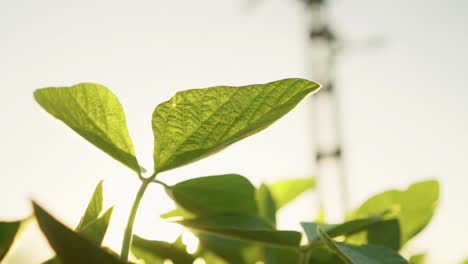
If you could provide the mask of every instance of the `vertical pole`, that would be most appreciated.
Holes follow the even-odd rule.
[[[327,19],[325,0],[306,0],[307,14],[307,19],[309,34],[309,42],[307,56],[308,69],[312,77],[323,85],[322,91],[310,99],[314,102],[311,104],[313,116],[313,141],[315,152],[315,165],[316,175],[319,185],[319,203],[322,209],[327,208],[326,215],[336,221],[343,217],[349,208],[349,201],[348,180],[346,176],[342,154],[342,131],[339,108],[338,96],[335,78],[335,63],[340,51],[338,40]]]

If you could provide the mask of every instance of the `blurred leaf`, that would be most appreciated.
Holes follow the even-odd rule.
[[[317,228],[318,226],[327,233],[329,237],[347,236],[360,231],[370,228],[377,223],[383,220],[385,213],[381,213],[372,216],[368,218],[358,219],[345,222],[341,224],[321,224],[313,222],[305,222],[301,223],[309,242],[311,243],[320,240],[320,236],[317,232]]]
[[[100,181],[96,188],[84,214],[75,230],[75,232],[87,239],[91,242],[95,244],[96,246],[100,246],[106,233],[113,210],[113,207],[109,208],[100,218],[99,216],[102,210],[103,204],[103,194],[102,181]],[[61,262],[57,257],[53,257],[53,258],[43,263],[45,264],[60,264]]]
[[[309,264],[341,264],[345,263],[338,255],[325,246],[320,246],[310,249],[309,254]]]
[[[36,100],[45,110],[58,119],[62,121],[81,136],[114,158],[138,173],[141,171],[136,158],[133,145],[128,132],[124,111],[117,97],[109,90],[105,87],[97,84],[87,83],[82,83],[70,87],[50,88],[39,89],[34,92],[34,96]]]
[[[379,222],[371,226],[367,230],[367,243],[375,245],[378,245],[393,249],[393,250],[397,251],[401,248],[400,241],[401,243],[400,233],[401,235],[399,221],[396,219],[389,219],[384,221]]]
[[[85,227],[85,226],[94,221],[97,219],[102,210],[103,204],[103,191],[102,182],[104,181],[100,181],[96,187],[94,191],[91,199],[84,214],[75,230],[75,231],[79,231]]]
[[[176,222],[178,223],[192,229],[217,236],[242,240],[260,243],[267,245],[279,247],[297,247],[301,239],[301,233],[294,231],[277,231],[269,224],[263,220],[255,216],[249,215],[215,215],[217,216],[202,217]]]
[[[20,234],[21,234],[25,227],[30,221],[31,217],[16,221],[0,222],[0,262],[5,257]]]
[[[179,207],[176,207],[176,208],[170,211],[160,215],[161,218],[166,219],[179,217],[183,219],[185,219],[193,217],[193,214]]]
[[[409,260],[409,264],[425,264],[426,262],[426,254],[423,253],[421,254],[412,255]]]
[[[154,153],[155,172],[159,172],[175,168],[198,160],[215,153],[240,140],[256,133],[266,128],[291,110],[308,94],[319,89],[319,84],[303,79],[286,79],[264,84],[259,84],[237,87],[219,86],[202,89],[193,89],[179,92],[169,100],[157,106],[153,113],[152,123],[155,140]]]
[[[81,230],[77,231],[76,232],[86,238],[93,243],[98,246],[101,245],[102,242],[106,233],[113,210],[113,207],[111,207],[100,217],[97,219],[91,222],[83,228]]]
[[[80,236],[66,227],[61,223],[49,214],[37,204],[33,203],[34,212],[39,225],[42,231],[48,239],[49,243],[62,262],[69,264],[80,264],[84,263],[95,264],[113,264],[124,263],[115,257],[86,239]]]
[[[298,249],[285,248],[281,248],[267,247],[263,250],[265,250],[265,259],[264,263],[267,264],[282,264],[286,263],[290,264],[299,263],[300,258]]]
[[[181,182],[173,186],[166,189],[169,195],[174,199],[176,203],[184,209],[198,215],[225,213],[239,213],[256,214],[257,210],[255,199],[255,188],[245,177],[233,174],[225,175],[211,176],[196,178]]]
[[[401,241],[400,246],[402,246],[411,238],[420,232],[430,221],[433,215],[439,199],[439,186],[437,181],[432,180],[415,183],[411,185],[406,191],[393,190],[387,191],[372,197],[368,200],[352,214],[350,218],[363,218],[387,210],[392,211],[390,217],[396,217],[399,222],[401,233]]]
[[[260,250],[259,246],[242,240],[226,238],[204,233],[201,233],[197,235],[200,240],[200,247],[201,251],[200,253],[202,257],[209,256],[213,254],[224,261],[221,261],[227,263],[246,264],[255,263],[261,259]],[[206,263],[219,263],[217,262],[211,262],[205,259]]]
[[[258,211],[259,216],[264,219],[268,221],[272,226],[276,226],[276,206],[271,193],[268,186],[264,184],[262,184],[256,191],[256,196]]]
[[[316,182],[314,178],[310,177],[309,178],[305,178],[291,179],[283,180],[273,184],[270,187],[271,192],[276,204],[277,210],[281,209],[283,207],[296,198],[304,192],[311,189],[315,188]]]
[[[379,246],[368,245],[360,246],[356,246],[350,245],[343,243],[335,242],[319,227],[317,227],[317,231],[319,235],[329,248],[337,254],[345,263],[352,264],[359,264],[363,263],[370,264],[404,264],[408,263],[405,259],[400,256],[397,252],[387,248]]]
[[[195,257],[187,252],[185,247],[179,243],[169,243],[164,241],[148,240],[139,237],[134,234],[131,251],[137,258],[145,261],[145,263],[158,264],[163,264],[165,259],[169,259],[175,264],[192,264],[195,259]]]

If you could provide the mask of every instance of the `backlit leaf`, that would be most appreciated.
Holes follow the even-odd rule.
[[[276,226],[276,206],[271,193],[268,186],[264,184],[263,184],[257,189],[256,194],[256,196],[259,216],[267,221],[274,226]]]
[[[278,210],[283,207],[296,198],[304,192],[311,189],[315,188],[316,182],[314,178],[310,177],[311,178],[306,178],[290,179],[282,180],[271,185],[270,188],[271,192],[276,204]]]
[[[123,263],[117,258],[71,230],[57,220],[35,203],[33,203],[34,212],[39,225],[42,231],[48,239],[49,243],[63,263],[72,264],[80,264],[84,263],[95,264],[119,264]]]
[[[70,87],[57,87],[39,89],[34,92],[34,96],[36,100],[45,110],[58,119],[62,121],[81,136],[111,156],[136,172],[140,172],[140,168],[136,159],[133,144],[130,138],[123,109],[117,97],[109,90],[105,87],[97,84],[89,83],[81,83]]]
[[[183,246],[178,243],[170,243],[163,241],[151,240],[147,240],[134,235],[132,245],[131,251],[137,258],[145,261],[145,263],[157,264],[161,264],[165,263],[164,260],[169,259],[175,264],[192,264],[195,259],[193,255],[189,254]]]
[[[364,263],[369,264],[407,264],[408,262],[403,258],[395,251],[384,247],[371,245],[358,246],[350,245],[343,243],[333,241],[320,227],[317,227],[317,231],[319,235],[326,245],[339,256],[345,263],[350,264],[360,264]]]
[[[298,247],[301,237],[301,233],[294,231],[279,231],[274,229],[271,225],[260,218],[250,215],[214,215],[216,216],[202,217],[176,222],[194,230],[195,230],[217,236],[255,242],[267,245],[281,247],[289,247],[291,248]]]
[[[98,185],[96,187],[93,193],[93,195],[82,218],[81,219],[76,229],[76,232],[80,230],[91,222],[97,219],[102,210],[103,204],[103,194],[102,181],[100,181]]]
[[[420,232],[430,221],[433,215],[439,199],[439,186],[437,181],[431,180],[412,184],[406,191],[392,190],[373,196],[362,205],[351,215],[350,219],[357,218],[363,218],[387,210],[391,210],[391,217],[397,218],[399,223],[401,234],[401,241],[400,246],[402,246],[411,238]]]
[[[312,243],[321,240],[317,232],[317,228],[318,226],[327,233],[327,235],[331,237],[346,236],[350,235],[363,230],[371,228],[374,225],[382,221],[386,213],[382,213],[366,218],[353,220],[345,222],[341,224],[323,224],[312,222],[305,222],[301,223],[309,242]]]
[[[260,84],[237,87],[219,86],[202,89],[195,89],[179,92],[168,101],[157,106],[153,113],[152,125],[155,139],[154,154],[155,171],[159,172],[175,168],[195,161],[215,153],[232,144],[244,138],[254,134],[266,128],[294,108],[306,95],[319,89],[319,84],[303,79],[285,79],[265,84]]]
[[[255,198],[255,187],[243,176],[233,174],[225,175],[211,176],[196,178],[181,182],[173,186],[166,189],[169,194],[179,206],[188,211],[198,215],[222,213],[239,213],[256,214],[257,210]]]

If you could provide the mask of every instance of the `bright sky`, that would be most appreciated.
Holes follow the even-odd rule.
[[[1,152],[0,219],[14,219],[30,214],[29,197],[34,197],[70,226],[77,223],[95,186],[100,179],[105,179],[105,199],[108,204],[117,204],[107,244],[118,248],[129,208],[139,181],[129,170],[96,149],[42,111],[32,99],[33,90],[40,87],[67,85],[88,81],[104,84],[115,92],[125,107],[130,129],[141,163],[151,168],[153,140],[150,123],[151,113],[155,106],[179,90],[223,84],[238,85],[275,80],[287,77],[314,77],[306,71],[304,56],[306,39],[303,6],[297,1],[265,0],[251,7],[246,0],[160,1],[116,1],[2,0],[0,4],[0,90],[0,109],[2,148]],[[442,183],[442,200],[434,221],[410,248],[415,251],[431,251],[434,263],[452,263],[468,255],[465,241],[468,234],[464,225],[468,220],[466,212],[468,164],[468,93],[463,85],[468,82],[468,33],[468,2],[461,0],[432,1],[367,0],[363,1],[334,1],[331,10],[336,26],[350,44],[340,61],[339,82],[341,108],[344,121],[346,163],[352,184],[352,204],[356,206],[371,195],[389,188],[405,188],[410,182],[437,177]],[[161,175],[161,179],[171,183],[196,176],[235,172],[245,175],[255,183],[308,175],[312,169],[311,164],[309,107],[306,102],[271,128],[208,159]],[[135,231],[148,237],[171,239],[178,228],[157,219],[158,214],[172,208],[160,187],[153,187],[144,199],[136,223]],[[51,252],[36,230],[32,228],[18,246],[15,263],[29,263],[30,259],[46,259]],[[298,228],[299,221],[312,219],[316,214],[313,193],[281,212],[281,227]],[[383,37],[384,45],[367,51],[366,38]]]

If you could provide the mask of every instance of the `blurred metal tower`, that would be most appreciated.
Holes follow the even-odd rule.
[[[302,0],[306,5],[309,42],[307,47],[306,58],[307,69],[310,73],[311,78],[322,84],[322,91],[309,99],[313,101],[311,105],[313,117],[312,137],[315,153],[315,174],[318,182],[319,202],[328,220],[341,220],[349,208],[349,186],[342,154],[342,131],[337,89],[335,75],[336,61],[340,51],[340,42],[332,28],[332,26],[328,20],[326,0]]]

